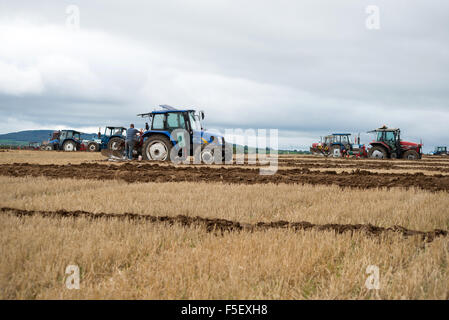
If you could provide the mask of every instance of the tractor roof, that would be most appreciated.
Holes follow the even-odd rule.
[[[333,133],[332,136],[346,136],[351,135],[351,133]]]
[[[158,106],[162,109],[158,110],[153,110],[152,112],[141,114],[136,115],[139,116],[144,117],[149,116],[155,114],[161,114],[177,112],[195,112],[195,110],[191,109],[184,109],[180,110],[168,105],[160,105]]]
[[[126,130],[126,128],[125,127],[117,126],[118,127],[114,126],[108,126],[105,128],[110,129],[122,129]]]
[[[398,128],[389,128],[385,126],[381,127],[380,128],[369,131],[368,132],[368,133],[379,132],[391,132],[400,131],[400,129]]]
[[[77,134],[81,134],[81,132],[74,130],[69,129],[67,130],[61,130],[61,132],[65,132],[63,131],[68,132],[72,132]]]
[[[153,114],[167,113],[182,112],[193,112],[196,110],[189,110],[185,109],[187,110],[159,110],[151,112]]]

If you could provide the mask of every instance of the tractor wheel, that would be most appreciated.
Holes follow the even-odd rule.
[[[46,145],[41,145],[39,149],[42,151],[45,151]]]
[[[385,149],[385,148],[378,146],[374,146],[376,147],[371,148],[368,153],[368,157],[371,158],[380,159],[384,159],[388,158],[388,155],[386,150]]]
[[[215,158],[213,150],[214,149],[206,148],[201,151],[201,159],[202,163],[206,164],[210,164],[208,165],[215,163]]]
[[[330,149],[330,153],[329,155],[333,157],[341,157],[341,151],[340,146],[336,145],[337,146],[332,146]]]
[[[100,148],[99,147],[98,143],[94,142],[90,142],[88,145],[87,150],[90,152],[98,152]]]
[[[125,142],[123,139],[116,137],[114,137],[110,139],[108,143],[108,149],[114,151],[124,151],[125,147]]]
[[[55,150],[54,149],[53,145],[49,144],[50,145],[46,145],[44,150],[49,151]]]
[[[66,152],[72,152],[77,150],[76,145],[77,144],[73,141],[66,141],[63,145],[63,150]]]
[[[409,150],[404,153],[403,158],[409,160],[416,160],[420,159],[419,153],[414,150]]]
[[[165,136],[159,135],[155,135],[150,137],[144,142],[142,150],[142,156],[144,160],[168,161],[171,159],[170,154],[171,150],[173,146],[170,140]]]

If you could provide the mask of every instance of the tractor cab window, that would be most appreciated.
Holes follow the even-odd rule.
[[[162,114],[154,114],[153,118],[152,129],[155,130],[163,130],[165,127],[164,122],[165,114],[161,113]]]
[[[394,132],[386,132],[385,135],[385,140],[388,141],[394,142],[395,140],[395,136]]]
[[[201,131],[201,125],[200,120],[198,115],[194,115],[196,114],[193,112],[189,112],[189,117],[192,129],[192,130],[197,131]]]
[[[341,139],[341,143],[346,144],[348,144],[349,143],[348,138],[348,136],[342,136]]]
[[[172,130],[180,128],[184,129],[186,128],[185,124],[184,115],[180,112],[175,112],[171,113],[168,113],[167,116],[167,126],[169,130]]]

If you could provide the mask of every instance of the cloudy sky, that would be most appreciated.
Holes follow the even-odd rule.
[[[81,1],[15,1],[0,1],[0,133],[32,129],[75,128],[92,133],[108,124],[126,125],[131,122],[140,123],[135,114],[151,111],[159,103],[205,110],[207,128],[278,128],[280,135],[280,147],[305,148],[319,137],[335,131],[362,133],[385,124],[402,128],[403,138],[415,141],[423,140],[426,149],[449,144],[449,2],[432,0],[369,0],[238,1],[226,0]],[[378,7],[378,16],[369,8],[370,4]],[[363,142],[369,142],[369,135],[362,135]]]

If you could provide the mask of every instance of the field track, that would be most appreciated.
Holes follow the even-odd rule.
[[[296,231],[303,230],[332,231],[338,234],[361,232],[371,236],[379,236],[388,232],[395,232],[401,234],[405,237],[412,236],[418,236],[424,241],[431,242],[436,238],[441,236],[448,237],[448,232],[444,230],[436,229],[432,231],[422,231],[412,230],[399,226],[395,226],[386,228],[367,224],[313,224],[305,221],[297,222],[278,221],[272,222],[259,222],[252,224],[243,223],[222,219],[212,219],[200,217],[189,217],[184,215],[172,216],[155,216],[142,214],[126,213],[122,214],[104,213],[94,213],[83,211],[68,211],[64,210],[50,211],[24,210],[4,207],[0,209],[3,214],[12,214],[18,217],[23,217],[38,216],[52,218],[76,218],[99,219],[115,219],[139,221],[144,221],[154,223],[165,223],[169,225],[180,225],[186,227],[200,226],[205,228],[207,232],[225,232],[242,231],[247,232],[262,231],[272,229],[288,229]]]
[[[323,185],[336,185],[346,188],[359,188],[363,189],[400,187],[407,188],[415,187],[420,189],[432,191],[449,191],[449,176],[440,174],[426,175],[420,172],[410,173],[393,173],[375,172],[357,169],[347,172],[323,171],[325,172],[315,171],[302,167],[291,169],[282,169],[281,166],[275,175],[259,175],[259,168],[244,168],[236,166],[225,167],[221,166],[210,167],[206,166],[180,166],[138,163],[126,163],[122,165],[116,165],[96,163],[87,163],[64,165],[45,165],[22,163],[0,164],[0,175],[5,176],[21,177],[30,176],[36,177],[41,176],[53,178],[67,178],[105,180],[123,180],[130,183],[137,182],[196,182],[200,181],[245,184],[260,184],[273,183]]]

